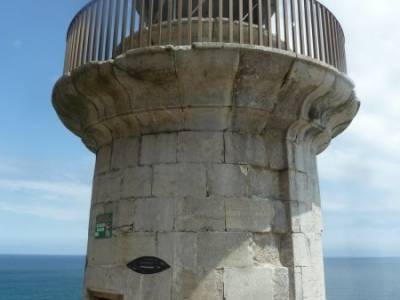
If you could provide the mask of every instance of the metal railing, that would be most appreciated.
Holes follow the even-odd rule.
[[[94,0],[89,3],[75,16],[68,29],[65,65],[64,71],[67,73],[78,67],[91,61],[103,61],[114,57],[130,49],[159,45],[189,45],[194,42],[209,42],[234,43],[266,46],[295,52],[329,64],[346,74],[345,40],[343,31],[338,21],[330,11],[316,0]]]

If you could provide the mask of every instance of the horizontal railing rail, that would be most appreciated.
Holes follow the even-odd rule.
[[[67,73],[80,66],[92,61],[102,61],[110,59],[130,49],[159,45],[189,45],[195,42],[208,42],[235,43],[271,47],[291,51],[326,63],[335,67],[340,71],[346,73],[345,40],[343,30],[334,15],[324,6],[315,0],[93,0],[80,10],[71,23],[67,35],[67,46],[64,71]]]

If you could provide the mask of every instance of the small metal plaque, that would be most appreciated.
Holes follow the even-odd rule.
[[[150,256],[144,256],[146,257],[141,257],[134,260],[128,264],[127,263],[127,267],[136,272],[142,274],[152,274],[159,273],[171,267],[163,260],[159,258]]]
[[[113,217],[112,213],[108,213],[106,214],[102,214],[97,216],[96,219],[95,238],[98,239],[107,239],[112,237],[112,221]]]

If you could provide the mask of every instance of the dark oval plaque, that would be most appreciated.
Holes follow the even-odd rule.
[[[144,256],[146,257],[142,257],[138,258],[127,264],[127,267],[136,272],[142,274],[153,274],[161,272],[171,267],[163,260],[159,258],[150,256]]]

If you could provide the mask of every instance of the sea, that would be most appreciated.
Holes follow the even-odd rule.
[[[0,300],[81,300],[83,277],[85,258],[81,256],[22,256],[0,255]],[[400,258],[326,258],[325,264],[327,295],[327,300],[400,300]]]

